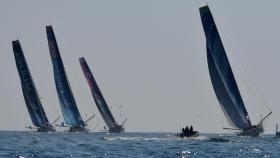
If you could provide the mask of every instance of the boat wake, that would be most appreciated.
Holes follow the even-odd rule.
[[[104,140],[114,141],[118,140],[117,141],[119,140],[124,141],[162,141],[171,140],[171,138],[167,138],[153,137],[103,137]]]
[[[209,138],[205,136],[198,136],[196,137],[190,137],[178,138],[176,139],[183,140],[206,140]]]
[[[222,138],[211,138],[206,141],[208,142],[230,142],[230,140]]]
[[[20,155],[16,155],[15,158],[26,158]]]
[[[104,140],[111,141],[169,141],[186,140],[206,140],[209,139],[205,136],[202,136],[186,138],[178,138],[173,136],[165,137],[139,137],[141,136],[133,137],[124,137],[118,136],[120,137],[103,137]]]

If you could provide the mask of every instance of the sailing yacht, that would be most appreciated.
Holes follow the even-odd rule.
[[[214,91],[222,109],[229,123],[233,128],[226,128],[224,129],[240,130],[240,133],[237,135],[246,136],[258,136],[264,131],[262,122],[273,112],[268,113],[257,125],[252,125],[252,124],[245,106],[240,93],[229,62],[217,28],[209,8],[208,6],[204,6],[199,9],[202,23],[204,31],[206,38],[206,45],[208,66],[211,80]]]
[[[55,128],[51,125],[45,113],[42,105],[40,100],[35,86],[31,75],[20,44],[19,40],[14,40],[16,41],[12,41],[13,50],[16,64],[17,68],[20,78],[22,90],[27,109],[31,118],[32,122],[35,127],[29,127],[27,128],[33,129],[37,129],[38,132],[54,132]]]
[[[275,131],[276,137],[280,137],[280,132],[278,130],[278,124],[276,124],[276,130]]]
[[[124,129],[123,125],[126,120],[121,124],[118,124],[115,120],[104,98],[93,76],[84,57],[80,57],[82,58],[79,58],[80,64],[83,71],[85,77],[88,83],[90,88],[97,107],[102,117],[106,124],[109,129],[109,132],[116,133],[124,132]]]
[[[83,121],[78,109],[69,83],[67,77],[58,47],[55,36],[52,26],[46,26],[46,31],[51,59],[52,60],[53,70],[56,88],[62,113],[63,113],[64,121],[61,126],[64,127],[69,127],[69,132],[84,132],[89,131],[85,128],[87,124]]]

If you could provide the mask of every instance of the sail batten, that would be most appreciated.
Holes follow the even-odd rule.
[[[16,41],[12,41],[13,48],[15,60],[17,68],[20,78],[22,90],[25,102],[30,116],[33,124],[38,128],[43,127],[49,126],[49,122],[45,113],[38,94],[34,83],[30,72],[24,55],[20,44],[19,40],[14,40]]]
[[[79,57],[80,64],[82,68],[84,75],[89,85],[94,99],[98,109],[102,117],[109,129],[122,129],[122,126],[117,123],[114,118],[103,96],[90,70],[90,69],[87,64],[86,60],[82,57],[80,59]]]
[[[229,62],[217,28],[209,8],[208,6],[203,6],[200,10],[201,19],[206,38],[206,43],[207,57],[209,72],[214,91],[217,97],[221,107],[230,125],[237,128],[244,129],[248,128],[252,126],[246,109],[240,93],[236,82]]]
[[[52,62],[55,82],[57,92],[61,109],[63,114],[64,120],[64,121],[67,125],[74,126],[80,126],[84,127],[85,125],[84,121],[82,119],[77,107],[68,79],[64,67],[60,54],[56,40],[54,32],[52,28],[52,26],[46,26],[46,31],[48,40],[49,50]]]

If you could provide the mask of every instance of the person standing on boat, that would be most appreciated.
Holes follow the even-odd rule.
[[[187,125],[185,128],[185,131],[184,136],[185,136],[189,137],[190,135],[190,131]]]
[[[186,129],[182,128],[182,133],[183,137],[185,134],[185,130]]]
[[[190,129],[190,135],[194,134],[193,133],[193,126],[191,124]]]

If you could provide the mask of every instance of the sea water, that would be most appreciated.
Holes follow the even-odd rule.
[[[195,138],[182,139],[176,138],[175,133],[133,133],[129,132],[120,134],[113,134],[97,132],[89,133],[75,133],[59,132],[49,133],[27,132],[4,132],[0,132],[0,158],[14,158],[18,157],[25,158],[41,157],[40,158],[72,158],[120,158],[124,157],[135,158],[174,158],[197,157],[252,157],[280,157],[280,138],[276,138],[272,135],[264,135],[260,137],[241,137],[233,135],[203,134]]]

